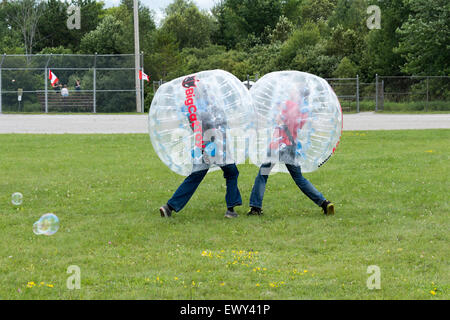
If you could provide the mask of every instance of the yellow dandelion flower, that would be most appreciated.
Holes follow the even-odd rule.
[[[47,287],[53,288],[54,286],[51,284],[47,284]]]
[[[224,286],[225,284],[223,281],[221,284],[220,282],[220,286]]]
[[[436,293],[433,289],[432,291],[431,289],[430,294],[435,295],[436,295]]]
[[[174,277],[174,280],[178,280],[179,278],[178,277]]]
[[[260,287],[260,284],[258,283],[257,282],[256,287]]]
[[[302,271],[305,273],[306,273],[309,271],[307,270]]]

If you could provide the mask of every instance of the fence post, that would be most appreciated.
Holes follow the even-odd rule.
[[[141,83],[141,112],[144,113],[145,106],[144,95],[144,81],[142,76]],[[141,71],[144,72],[144,66],[143,53],[141,50],[140,60],[141,58]]]
[[[425,109],[426,113],[428,111],[429,97],[429,76],[427,76],[426,83],[426,107]]]
[[[356,112],[359,113],[360,111],[360,104],[359,87],[359,75],[357,75],[356,78]]]
[[[382,80],[381,83],[381,90],[380,94],[381,100],[380,106],[382,111],[384,110],[384,80]]]
[[[378,74],[376,74],[375,85],[376,86],[375,91],[375,112],[379,111],[378,110]]]
[[[45,85],[45,113],[48,113],[48,65],[52,56],[52,54],[51,53],[46,63],[45,70],[45,75],[44,79]]]
[[[47,85],[48,87],[47,78],[48,72],[47,65],[44,70],[44,76],[45,88],[44,86],[45,93],[44,91],[45,99],[45,103],[44,110],[45,108],[45,113],[48,113],[48,90]]]
[[[96,69],[97,51],[94,56],[94,60],[93,77],[93,113],[96,113]]]
[[[1,70],[3,62],[6,55],[6,52],[2,57],[1,61],[0,62],[0,115],[2,112],[2,68]]]

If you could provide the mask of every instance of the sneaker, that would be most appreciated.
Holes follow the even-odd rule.
[[[263,210],[261,208],[251,207],[250,211],[246,214],[249,216],[254,216],[259,215],[257,216],[263,215]]]
[[[172,211],[167,204],[159,208],[159,209],[161,216],[161,217],[170,218],[171,216]]]
[[[237,218],[238,216],[238,214],[237,213],[233,211],[227,210],[226,214],[225,212],[225,217],[228,218]]]
[[[335,213],[335,209],[334,204],[329,201],[325,200],[322,204],[321,206],[325,215],[334,215]]]

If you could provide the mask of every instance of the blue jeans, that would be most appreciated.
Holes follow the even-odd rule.
[[[181,210],[188,202],[209,170],[207,169],[193,172],[186,178],[169,200],[167,204],[177,212]],[[237,182],[238,180],[239,172],[235,164],[231,164],[227,165],[221,166],[226,182],[226,194],[225,199],[228,208],[240,205],[242,204],[241,195],[239,191]]]
[[[285,164],[294,181],[303,193],[315,203],[320,207],[325,200],[323,195],[302,175],[300,166]],[[256,178],[252,191],[250,199],[250,207],[262,208],[262,204],[269,173],[275,164],[267,163],[262,165]]]

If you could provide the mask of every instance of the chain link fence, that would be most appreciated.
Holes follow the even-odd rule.
[[[376,76],[373,82],[367,82],[361,81],[359,76],[352,78],[326,78],[338,97],[340,101],[343,112],[379,111],[400,112],[433,111],[450,111],[450,77],[446,76]],[[258,73],[254,75],[249,75],[241,81],[249,89],[260,77]],[[153,92],[156,92],[160,85],[167,81],[160,80],[158,81],[153,81]]]
[[[96,54],[92,55],[66,54],[8,55],[4,54],[0,58],[0,112],[100,112],[104,113],[123,112],[136,112],[136,95],[140,94],[143,98],[143,80],[141,80],[141,91],[137,91],[135,81],[136,76],[134,54],[108,55]],[[52,84],[50,78],[50,71],[58,78],[58,82]],[[65,86],[69,96],[63,96],[62,91]],[[143,64],[143,57],[141,53],[141,67]]]
[[[144,102],[144,83],[141,79],[141,91],[136,90],[135,77],[134,54],[108,55],[51,54],[47,55],[5,55],[0,56],[0,112],[84,112],[119,113],[136,111],[136,95],[140,94]],[[367,82],[361,81],[359,76],[352,78],[326,78],[338,96],[343,112],[378,111],[403,112],[428,111],[450,111],[450,76],[382,76],[376,75],[375,80]],[[147,92],[144,110],[148,110],[155,92],[166,80],[153,81]],[[245,76],[242,82],[249,89],[260,78],[259,74]],[[50,70],[59,78],[59,85],[52,86],[49,77]],[[63,98],[61,90],[66,85],[69,95]],[[143,71],[143,54],[141,54],[141,67]]]
[[[376,100],[375,111],[450,111],[450,76],[377,76],[375,80]]]

